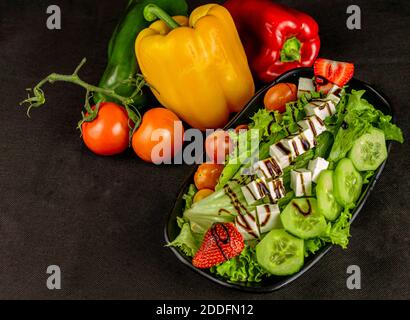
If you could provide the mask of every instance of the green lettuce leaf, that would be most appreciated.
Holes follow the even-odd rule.
[[[249,127],[251,129],[241,133],[235,137],[231,137],[234,142],[240,142],[240,148],[235,149],[233,154],[227,157],[227,161],[216,186],[216,190],[220,190],[234,177],[235,177],[242,167],[250,164],[251,157],[258,151],[259,143],[263,137],[274,134],[279,130],[283,129],[276,123],[278,114],[273,112],[270,112],[265,109],[260,109],[251,119]],[[252,139],[256,139],[259,141],[253,144],[251,143]],[[258,136],[254,136],[256,132]]]
[[[260,282],[264,276],[269,276],[258,263],[256,259],[256,254],[255,249],[247,245],[241,253],[241,254],[223,263],[218,265],[211,268],[210,271],[234,283],[239,282]]]
[[[360,172],[363,179],[363,183],[364,185],[369,183],[372,177],[374,176],[375,172],[373,171],[363,171],[365,172]]]
[[[314,150],[314,158],[320,157],[325,159],[328,158],[330,152],[332,148],[334,141],[334,136],[329,131],[325,131],[317,137],[317,144]]]
[[[350,236],[350,220],[352,216],[349,209],[345,208],[345,209],[334,223],[329,222],[325,234],[319,237],[311,239],[305,240],[305,256],[310,256],[308,255],[314,254],[318,251],[324,246],[329,243],[340,246],[344,249],[346,249],[348,245]]]
[[[197,193],[197,189],[194,184],[191,184],[189,187],[188,192],[184,195],[183,196],[184,201],[185,199],[185,204],[184,211],[190,208],[192,208],[191,207],[193,203],[193,199],[196,193]]]
[[[386,140],[393,140],[403,143],[403,136],[401,130],[395,125],[391,123],[391,117],[384,115],[381,111],[376,109],[366,100],[362,98],[362,97],[365,92],[364,90],[358,91],[352,90],[351,94],[348,95],[348,102],[345,110],[338,110],[336,123],[343,123],[346,125],[335,125],[335,129],[337,129],[336,137],[328,159],[329,161],[336,162],[345,157],[352,147],[355,140],[365,133],[373,126],[379,128],[384,131]]]
[[[313,254],[314,254],[322,248],[326,243],[325,241],[320,238],[312,238],[314,239],[309,239],[304,241],[304,242],[305,257],[307,257]]]
[[[352,216],[349,209],[345,207],[345,209],[334,223],[329,223],[325,236],[321,236],[321,239],[326,242],[329,242],[333,244],[338,245],[344,249],[346,249],[349,242],[350,232],[350,220]]]
[[[224,189],[214,192],[214,193],[198,202],[194,203],[191,208],[185,211],[183,215],[186,220],[190,223],[192,231],[195,233],[204,233],[215,223],[219,223],[234,222],[235,218],[238,214],[246,214],[253,211],[259,202],[252,205],[248,205],[241,190],[241,184],[235,181],[232,181],[226,186],[230,188],[231,197],[235,197],[235,203]]]
[[[395,124],[391,123],[392,117],[388,115],[381,114],[379,118],[378,128],[382,130],[384,132],[386,140],[390,140],[400,142],[398,143],[403,143],[404,139],[403,134],[400,128],[395,125]]]
[[[180,234],[179,234],[175,240],[170,243],[169,243],[165,246],[179,248],[186,256],[193,257],[199,248],[201,242],[200,241],[201,238],[199,234],[195,236],[192,232],[189,223],[184,223],[182,226]]]

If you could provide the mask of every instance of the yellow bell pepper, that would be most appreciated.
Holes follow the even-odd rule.
[[[209,128],[222,128],[228,121],[231,113],[240,111],[255,93],[255,87],[245,52],[230,13],[222,6],[215,4],[208,4],[197,8],[192,13],[190,17],[178,16],[172,18],[155,5],[148,5],[145,9],[144,14],[147,20],[152,21],[161,18],[149,27],[141,32],[136,40],[136,54],[141,71],[156,97],[161,104],[174,112],[182,119],[193,127],[203,130]]]

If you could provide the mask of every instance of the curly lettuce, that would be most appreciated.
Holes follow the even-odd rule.
[[[237,283],[238,282],[260,282],[263,278],[263,277],[268,275],[264,269],[258,264],[256,257],[256,253],[255,249],[247,245],[241,253],[241,254],[223,263],[213,267],[210,270],[211,272],[216,274],[221,277],[226,279],[231,282]]]
[[[402,132],[395,124],[391,123],[391,116],[385,115],[379,110],[378,110],[366,100],[362,98],[362,97],[365,92],[364,90],[358,91],[352,90],[351,94],[348,95],[348,101],[345,108],[338,108],[338,112],[328,123],[336,122],[335,127],[337,129],[334,143],[329,156],[328,160],[334,163],[345,157],[352,147],[355,140],[364,134],[372,127],[377,127],[383,131],[387,140],[392,140],[403,143],[403,136]]]
[[[182,226],[180,233],[175,239],[175,240],[167,244],[166,246],[173,247],[175,247],[181,250],[185,255],[189,257],[193,257],[199,248],[201,242],[199,234],[195,235],[194,235],[191,230],[189,223],[185,222]]]
[[[193,202],[193,199],[197,191],[198,191],[195,185],[193,184],[191,184],[186,194],[183,195],[183,199],[185,200],[185,204],[184,211],[188,210],[192,206]]]
[[[346,208],[341,214],[337,220],[333,223],[328,223],[326,231],[322,236],[316,238],[305,240],[305,256],[310,256],[308,255],[314,254],[318,251],[324,246],[329,243],[340,246],[344,249],[346,249],[348,245],[350,236],[350,220],[352,216],[349,209]]]

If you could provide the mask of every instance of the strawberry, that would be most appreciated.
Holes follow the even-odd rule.
[[[333,83],[340,87],[342,87],[350,81],[353,76],[354,72],[354,64],[351,63],[334,61],[320,58],[315,61],[314,66],[314,73],[317,78],[323,78]],[[321,85],[320,83],[317,84]]]
[[[215,223],[206,233],[204,239],[192,262],[195,267],[200,268],[209,268],[226,261],[240,254],[244,247],[244,241],[242,236],[237,229],[232,223]]]

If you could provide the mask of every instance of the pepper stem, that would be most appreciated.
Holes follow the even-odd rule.
[[[166,12],[155,4],[149,4],[145,6],[143,13],[144,17],[148,22],[152,22],[158,19],[160,19],[164,22],[172,29],[174,29],[180,27],[180,25]]]
[[[301,57],[301,42],[295,37],[293,37],[286,40],[280,53],[281,61],[282,62],[289,62],[300,61]]]

